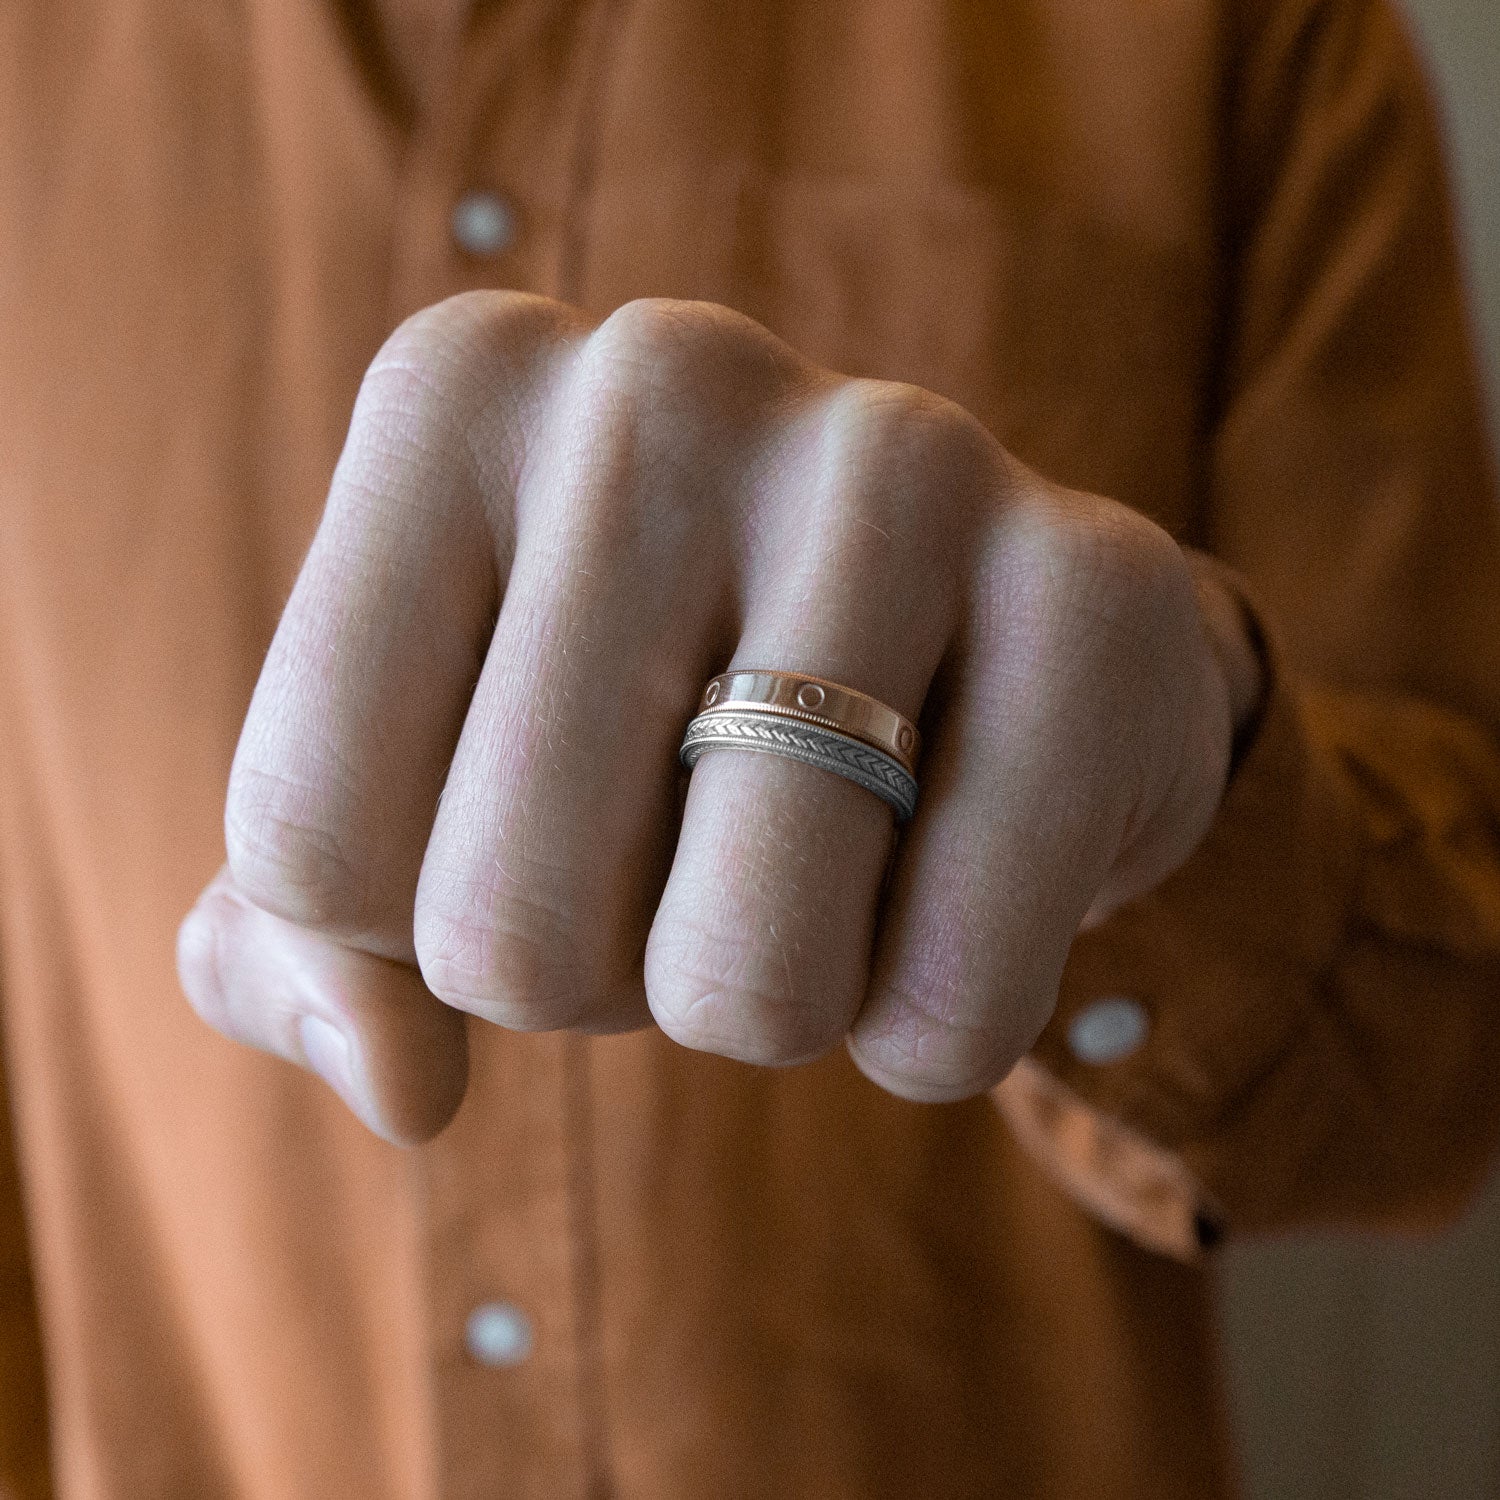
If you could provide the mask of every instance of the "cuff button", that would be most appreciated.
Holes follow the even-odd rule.
[[[1096,1065],[1118,1062],[1136,1052],[1144,1042],[1149,1031],[1150,1021],[1145,1008],[1138,1000],[1123,995],[1098,998],[1086,1005],[1073,1016],[1067,1027],[1068,1044],[1074,1056],[1081,1062]]]

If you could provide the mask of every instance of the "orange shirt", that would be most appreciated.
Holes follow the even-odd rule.
[[[42,1348],[56,1485],[65,1496],[210,1500],[1011,1496],[1071,1500],[1202,1500],[1232,1490],[1201,1250],[1218,1235],[1296,1223],[1433,1224],[1453,1215],[1482,1173],[1500,1124],[1500,542],[1430,115],[1403,36],[1379,0],[994,0],[498,0],[478,7],[352,0],[16,0],[0,8],[0,956],[16,1164],[0,1246],[0,1448],[13,1495],[43,1494]],[[999,1099],[924,1108],[882,1094],[841,1057],[767,1072],[679,1049],[652,1032],[600,1039],[473,1029],[473,1087],[455,1124],[409,1153],[371,1139],[317,1080],[210,1034],[178,994],[175,927],[219,862],[225,773],[260,660],[315,523],[363,366],[404,313],[473,286],[526,287],[603,312],[642,293],[728,302],[838,370],[920,382],[966,404],[1018,455],[1054,479],[1128,501],[1238,570],[1266,625],[1273,687],[1213,834],[1183,871],[1075,946],[1055,1021]]]

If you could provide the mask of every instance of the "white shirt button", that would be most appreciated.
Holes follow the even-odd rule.
[[[1150,1025],[1146,1009],[1139,1001],[1129,997],[1111,996],[1095,1000],[1076,1013],[1068,1025],[1067,1036],[1071,1051],[1082,1062],[1099,1065],[1120,1061],[1135,1052],[1145,1041]]]
[[[516,214],[510,203],[501,195],[492,191],[475,189],[465,192],[456,202],[451,213],[451,232],[456,243],[464,252],[477,257],[495,257],[511,246],[516,236]]]
[[[503,1302],[493,1302],[480,1305],[471,1312],[465,1327],[465,1342],[471,1356],[480,1364],[494,1368],[510,1367],[522,1363],[531,1352],[534,1340],[530,1319],[516,1306]]]

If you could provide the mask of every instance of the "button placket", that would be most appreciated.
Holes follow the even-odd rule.
[[[471,1089],[457,1120],[421,1154],[428,1318],[442,1495],[462,1500],[503,1492],[531,1493],[546,1475],[546,1492],[564,1496],[586,1493],[591,1456],[579,1404],[581,1350],[574,1272],[576,1227],[573,1196],[575,1142],[570,1138],[565,1035],[517,1035],[478,1025],[471,1036]]]
[[[574,1036],[516,1035],[478,1024],[471,1029],[471,1083],[464,1107],[445,1133],[420,1153],[424,1256],[439,1492],[448,1500],[515,1492],[570,1496],[603,1492],[608,1460],[599,1396],[597,1307],[591,1288],[590,1127],[579,1097],[587,1092],[587,1045]],[[589,6],[572,13],[577,57],[562,66],[558,36],[543,50],[533,45],[542,23],[558,17],[555,0],[519,0],[483,11],[431,73],[432,83],[405,158],[392,232],[391,322],[473,287],[504,287],[556,295],[578,134],[593,128],[585,103],[600,35],[600,16]]]

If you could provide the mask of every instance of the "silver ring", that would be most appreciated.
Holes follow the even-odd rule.
[[[706,749],[723,747],[780,754],[837,774],[879,796],[893,808],[899,820],[906,821],[915,813],[918,789],[916,780],[894,757],[840,732],[773,713],[717,710],[699,714],[689,723],[679,753],[682,764],[691,769]]]

